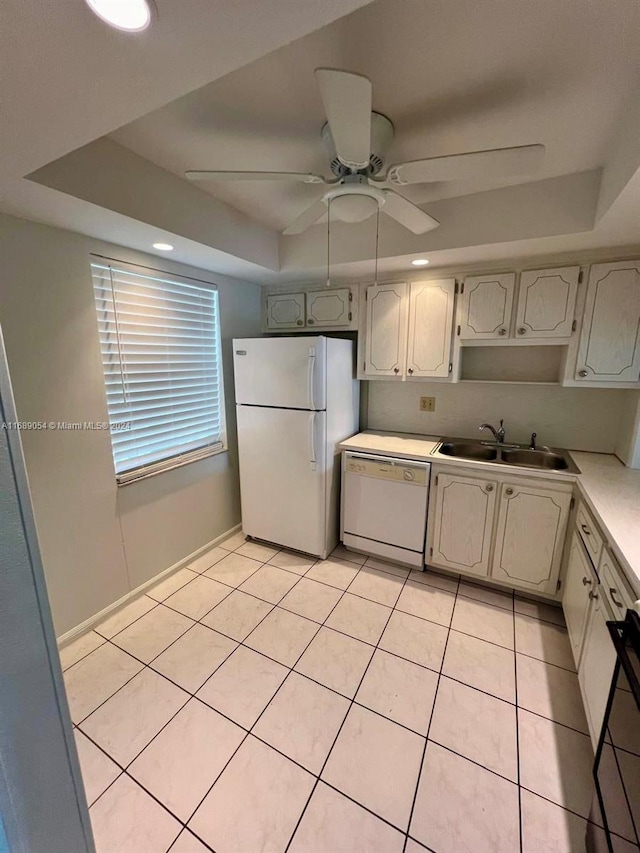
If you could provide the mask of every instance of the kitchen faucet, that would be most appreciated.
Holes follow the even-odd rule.
[[[505,439],[505,430],[503,426],[503,418],[500,421],[500,426],[497,431],[491,424],[486,423],[479,425],[479,431],[486,429],[490,430],[493,434],[497,444],[503,444]]]

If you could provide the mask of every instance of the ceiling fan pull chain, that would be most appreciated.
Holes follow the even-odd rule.
[[[329,198],[327,206],[327,275],[326,286],[329,287],[330,285],[330,220],[331,198]]]
[[[378,257],[379,235],[380,209],[379,205],[377,209],[376,220],[376,234],[375,255],[374,278],[374,285],[377,289],[378,283]]]

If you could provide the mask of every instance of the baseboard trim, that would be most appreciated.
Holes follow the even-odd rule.
[[[129,592],[122,597],[69,631],[57,638],[58,647],[61,648],[80,635],[85,633],[104,618],[117,610],[155,584],[192,562],[207,551],[223,542],[241,529],[241,522],[171,566]]]

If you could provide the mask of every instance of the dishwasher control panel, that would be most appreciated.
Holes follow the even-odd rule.
[[[384,462],[360,458],[347,458],[345,467],[346,472],[390,481],[403,482],[424,486],[428,482],[427,477],[428,470],[424,467],[393,463],[393,461]]]

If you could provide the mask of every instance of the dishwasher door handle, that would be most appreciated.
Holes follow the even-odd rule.
[[[388,456],[358,452],[345,451],[345,459],[359,459],[385,463],[395,465],[406,465],[418,468],[430,468],[431,462],[412,459],[408,459],[395,456]]]

